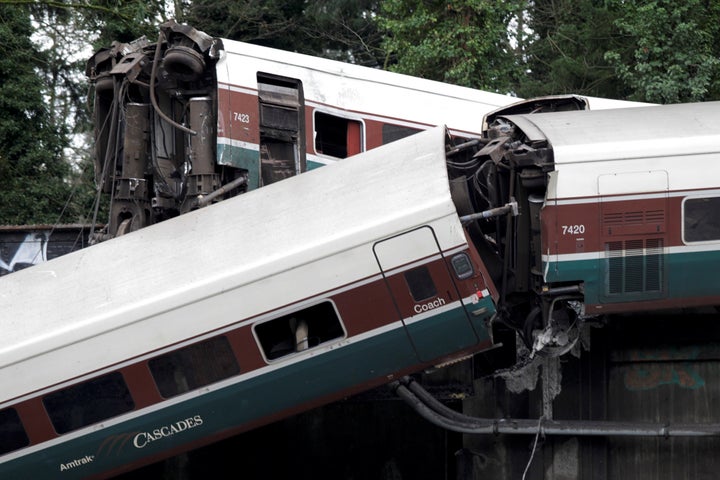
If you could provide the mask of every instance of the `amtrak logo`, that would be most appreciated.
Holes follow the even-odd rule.
[[[60,463],[60,472],[65,471],[76,468],[81,466],[86,465],[94,461],[95,457],[94,455],[85,455],[84,457],[78,458],[73,460],[66,463]]]

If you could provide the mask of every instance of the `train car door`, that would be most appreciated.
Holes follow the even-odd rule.
[[[445,260],[434,232],[430,226],[424,226],[376,243],[373,248],[375,256],[394,304],[399,319],[403,324],[416,353],[422,362],[438,358],[455,351],[459,351],[478,343],[479,338],[473,327],[452,274]]]

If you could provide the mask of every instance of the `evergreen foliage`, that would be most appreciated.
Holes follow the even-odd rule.
[[[28,9],[22,6],[10,5],[0,5],[0,178],[2,182],[0,189],[0,224],[55,223],[58,219],[73,187],[67,182],[71,167],[62,159],[63,132],[53,123],[43,95],[44,85],[37,71],[43,58],[29,39],[33,31]]]
[[[377,4],[376,0],[321,0],[310,2],[302,0],[195,0],[186,5],[183,21],[214,36],[252,43],[280,49],[341,60],[371,66],[380,66],[383,56],[380,45],[382,38],[374,19]]]
[[[451,0],[172,0],[88,0],[84,2],[19,0],[7,0],[0,5],[0,174],[0,224],[72,222],[86,220],[94,191],[86,152],[69,153],[69,135],[89,131],[83,56],[68,45],[91,44],[93,50],[144,36],[154,42],[158,25],[171,17],[166,8],[172,4],[176,18],[212,35],[391,70],[412,75],[523,97],[568,93],[662,103],[720,99],[720,10],[720,3],[703,0],[676,2],[669,0]],[[30,40],[39,31],[48,43],[41,48]]]
[[[511,41],[508,25],[520,9],[519,3],[512,1],[476,0],[445,1],[399,0],[384,0],[381,5],[378,21],[387,34],[384,45],[389,56],[386,66],[393,71],[465,86],[504,93],[511,91],[522,68],[516,57]]]
[[[700,101],[711,98],[712,92],[717,95],[720,85],[720,50],[717,46],[717,35],[719,31],[720,5],[702,0],[689,0],[682,2],[667,0],[649,0],[634,2],[613,0],[612,5],[623,13],[614,22],[620,34],[624,35],[625,42],[620,49],[609,49],[605,57],[620,78],[630,89],[629,98],[656,103],[670,103]]]
[[[527,26],[532,32],[532,37],[525,45],[524,58],[527,74],[521,78],[518,87],[520,95],[527,98],[551,94],[575,94],[622,99],[628,95],[629,91],[615,73],[615,69],[605,58],[607,52],[621,47],[625,40],[614,24],[621,14],[619,9],[609,8],[606,4],[592,0],[535,0],[528,10]]]

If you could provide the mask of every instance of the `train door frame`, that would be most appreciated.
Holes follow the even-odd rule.
[[[260,185],[266,185],[305,172],[307,168],[305,137],[305,102],[303,84],[299,79],[258,71],[256,75],[257,81],[258,103],[259,167]]]
[[[394,306],[398,318],[402,323],[409,340],[420,361],[427,361],[442,357],[445,353],[442,341],[431,341],[423,335],[422,320],[437,316],[439,321],[446,322],[447,329],[439,329],[449,335],[454,331],[465,331],[460,335],[454,334],[455,337],[464,339],[462,345],[457,345],[457,350],[468,348],[480,342],[480,337],[475,329],[454,275],[443,252],[434,230],[431,226],[425,225],[376,242],[373,246],[373,253]],[[458,301],[462,305],[463,316],[454,315],[442,316],[450,309],[452,304]],[[409,275],[418,277],[417,281],[420,285],[416,290],[424,293],[425,298],[415,298]],[[422,285],[427,276],[432,280],[433,286]],[[439,287],[446,287],[443,293]]]

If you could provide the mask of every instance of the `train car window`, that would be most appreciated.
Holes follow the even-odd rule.
[[[398,125],[388,124],[382,124],[382,144],[384,145],[409,136],[422,131],[422,130],[415,128]]]
[[[683,237],[686,242],[720,241],[720,207],[720,197],[706,197],[704,198],[689,198],[684,200],[683,207]]]
[[[63,434],[130,411],[134,409],[134,403],[127,386],[120,372],[113,372],[61,390],[47,395],[43,399],[44,406],[57,433]]]
[[[238,374],[240,369],[234,354],[226,337],[220,336],[203,341],[162,355],[152,359],[148,363],[149,368],[161,395],[166,399],[230,377]]]
[[[333,304],[326,301],[259,324],[254,326],[254,331],[266,359],[273,360],[312,348],[335,339],[345,337],[345,331]]]
[[[466,253],[460,253],[452,256],[451,262],[457,278],[463,280],[472,277],[474,273],[473,267],[469,257]]]
[[[0,455],[14,451],[29,445],[29,439],[18,415],[14,408],[0,409]]]
[[[427,267],[426,266],[422,266],[403,273],[413,298],[416,302],[437,296],[437,290]]]
[[[338,158],[345,158],[360,153],[363,149],[363,126],[361,122],[337,116],[322,112],[315,111],[315,130],[314,134],[315,140],[315,150],[318,154],[322,154]]]

